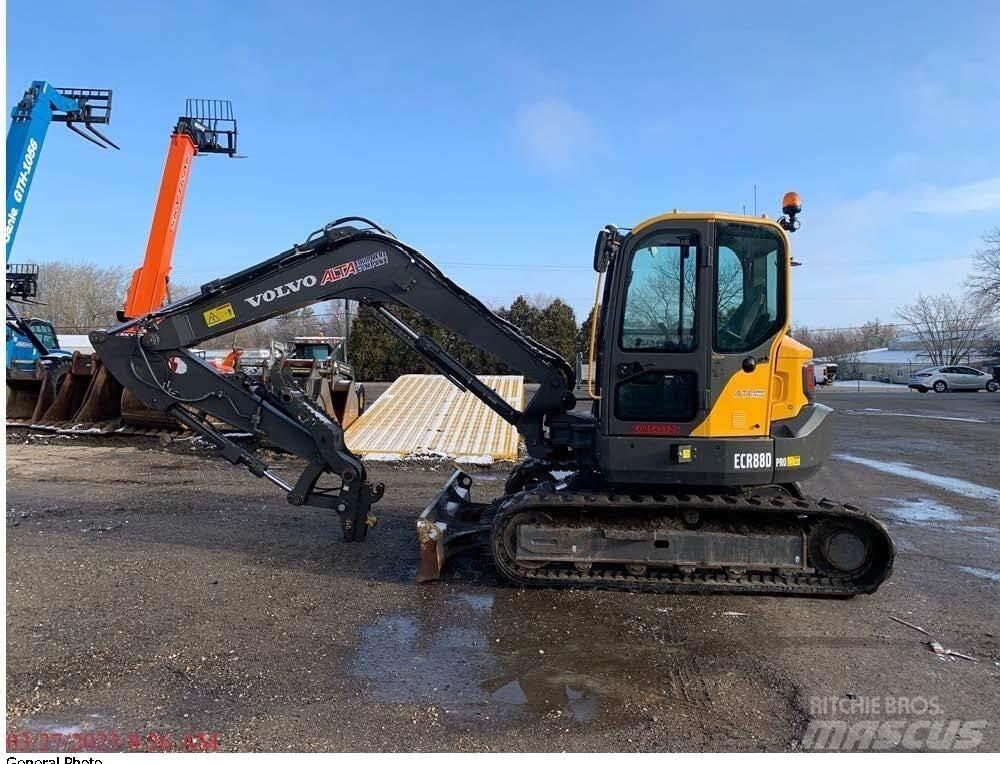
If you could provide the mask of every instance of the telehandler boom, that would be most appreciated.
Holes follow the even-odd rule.
[[[263,383],[241,374],[223,375],[189,351],[200,342],[321,301],[349,298],[374,311],[394,333],[463,390],[468,390],[519,430],[530,458],[510,472],[503,497],[489,505],[471,502],[471,477],[457,471],[417,521],[421,557],[418,580],[435,579],[451,552],[486,540],[499,572],[515,584],[846,596],[874,591],[891,572],[894,545],[881,523],[854,506],[804,497],[798,483],[818,470],[830,450],[829,409],[813,401],[811,351],[787,336],[790,252],[786,231],[797,228],[798,196],[786,195],[781,221],[713,213],[674,213],[645,221],[626,233],[608,225],[599,235],[593,262],[604,287],[594,340],[598,381],[589,412],[577,406],[574,371],[565,359],[521,333],[440,272],[426,257],[367,219],[342,217],[267,262],[202,286],[200,293],[109,331],[93,332],[90,339],[108,370],[146,405],[175,417],[219,449],[223,457],[286,490],[290,504],[330,508],[339,514],[345,541],[364,541],[384,485],[369,483],[364,464],[345,446],[343,428],[317,408],[291,380],[276,373]],[[512,407],[430,338],[411,329],[388,306],[409,306],[540,384],[522,412]],[[208,416],[249,432],[308,462],[294,485],[274,474],[263,460],[220,435]]]

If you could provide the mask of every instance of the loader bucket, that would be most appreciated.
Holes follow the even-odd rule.
[[[39,364],[31,371],[11,369],[7,372],[6,418],[9,422],[34,423],[40,414],[52,400],[51,385],[47,385],[49,375]]]
[[[68,424],[73,419],[83,402],[93,377],[93,366],[97,357],[76,351],[73,355],[68,368],[53,399],[38,418],[38,423],[51,424]]]
[[[91,424],[116,425],[121,416],[121,406],[122,386],[111,374],[95,354],[91,359],[91,379],[78,408],[71,418],[72,425]]]
[[[171,415],[150,408],[133,395],[129,390],[125,389],[121,394],[119,399],[121,417],[123,425],[142,428],[180,430],[182,425]],[[119,390],[123,389],[119,386]]]

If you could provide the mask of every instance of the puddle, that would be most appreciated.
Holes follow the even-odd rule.
[[[882,499],[894,505],[886,507],[887,512],[901,522],[923,525],[931,525],[960,520],[962,515],[950,507],[925,499]]]
[[[529,644],[514,642],[509,635],[516,632],[499,623],[497,632],[489,628],[496,595],[465,592],[429,599],[427,610],[383,616],[361,630],[359,645],[352,660],[351,673],[363,681],[371,698],[380,703],[434,706],[455,721],[476,723],[487,720],[503,723],[522,722],[549,716],[583,724],[597,718],[611,699],[619,695],[614,678],[626,667],[615,665],[605,650],[594,655],[592,644],[564,643],[540,650],[528,635]],[[584,664],[596,673],[583,675],[577,669]]]
[[[865,466],[872,469],[919,481],[965,497],[1000,502],[1000,490],[984,486],[960,479],[929,473],[915,468],[910,464],[877,460],[846,454],[836,454],[835,458]]]
[[[1000,583],[1000,572],[977,568],[964,566],[960,566],[959,569],[974,576],[988,580]]]

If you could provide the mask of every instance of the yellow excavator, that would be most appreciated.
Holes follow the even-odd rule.
[[[756,593],[846,597],[875,591],[891,572],[895,548],[883,524],[857,507],[805,495],[800,482],[816,473],[830,454],[830,409],[813,400],[815,380],[810,350],[789,336],[791,251],[788,234],[799,227],[800,198],[786,194],[780,220],[716,213],[668,213],[623,230],[609,225],[598,234],[594,254],[598,303],[590,344],[594,371],[586,398],[577,396],[574,368],[563,358],[519,331],[449,279],[425,256],[365,217],[337,219],[286,251],[241,272],[204,284],[198,294],[90,338],[105,367],[146,406],[170,415],[217,447],[222,457],[277,485],[291,504],[327,508],[338,516],[345,541],[363,541],[376,522],[372,510],[386,487],[368,481],[364,463],[345,446],[343,429],[286,376],[224,375],[190,351],[202,341],[331,298],[356,300],[457,386],[472,393],[520,432],[529,458],[510,471],[502,497],[486,504],[471,500],[472,476],[457,470],[417,520],[421,581],[439,577],[449,556],[472,545],[487,550],[501,576],[518,585],[631,588],[678,592]],[[540,385],[522,411],[514,408],[429,337],[403,322],[389,306],[405,306],[438,323]],[[294,483],[274,473],[260,457],[223,436],[215,427],[218,420],[302,458],[307,465]]]

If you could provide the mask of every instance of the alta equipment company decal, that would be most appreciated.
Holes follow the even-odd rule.
[[[362,272],[386,265],[388,261],[388,254],[382,250],[368,256],[326,269],[321,280],[320,286],[337,281]]]

